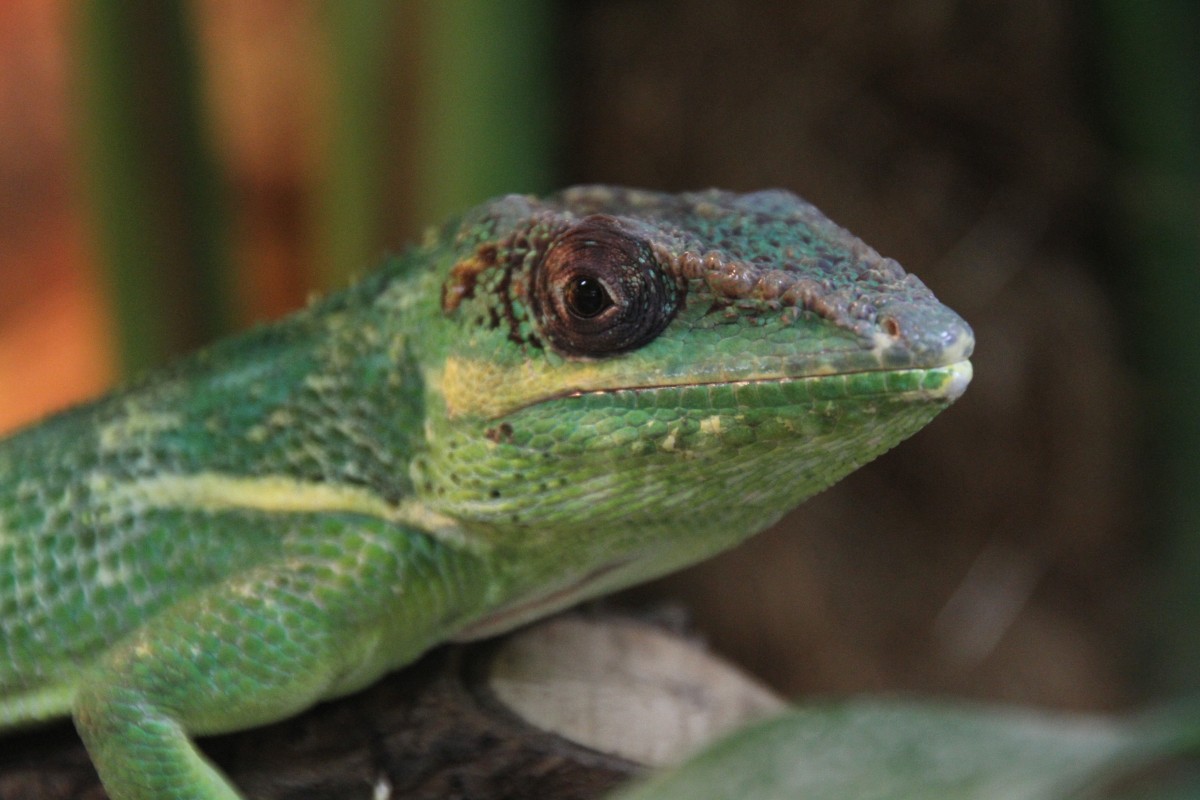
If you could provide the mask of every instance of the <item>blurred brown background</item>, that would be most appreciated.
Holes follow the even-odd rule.
[[[1129,42],[1115,4],[1025,0],[842,2],[524,2],[447,22],[435,2],[385,3],[362,48],[349,45],[331,4],[285,0],[201,0],[181,6],[197,69],[200,145],[211,161],[232,278],[226,287],[233,328],[278,315],[343,277],[326,271],[334,253],[363,252],[351,271],[411,238],[447,210],[477,202],[474,191],[543,190],[574,182],[606,182],[669,189],[788,187],[918,274],[977,330],[976,380],[963,400],[922,433],[731,554],[623,597],[629,603],[681,602],[712,645],[790,695],[879,691],[945,693],[1059,707],[1113,709],[1189,686],[1190,648],[1197,534],[1169,503],[1189,498],[1193,439],[1172,434],[1187,414],[1190,355],[1171,347],[1167,367],[1141,357],[1165,349],[1155,309],[1194,303],[1194,250],[1175,254],[1182,278],[1145,267],[1144,223],[1165,217],[1145,189],[1150,172],[1184,231],[1197,222],[1195,160],[1147,163],[1137,119],[1193,142],[1198,77],[1144,91],[1124,84],[1134,65],[1176,52],[1153,37],[1195,43],[1197,15],[1182,4],[1144,3],[1158,14],[1145,39]],[[97,72],[87,47],[105,3],[6,0],[0,4],[0,431],[94,394],[116,380],[120,358],[113,288],[96,185],[94,106]],[[337,169],[362,172],[372,181],[366,232],[349,248],[337,249],[346,203],[329,201]],[[447,82],[476,57],[501,88],[457,92]],[[346,87],[360,59],[375,58],[375,90],[359,108]],[[359,149],[338,124],[357,113],[376,121]],[[151,14],[121,33],[132,43],[160,41]],[[1138,104],[1157,91],[1182,124]],[[476,136],[457,151],[436,149],[460,134]],[[365,169],[344,160],[358,152],[379,154]],[[520,178],[504,179],[510,157]]]

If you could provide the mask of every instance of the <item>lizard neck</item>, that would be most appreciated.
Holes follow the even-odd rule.
[[[410,349],[411,334],[377,307],[376,299],[401,280],[384,272],[299,314],[254,329],[186,359],[167,370],[50,422],[56,430],[78,425],[80,437],[94,437],[97,466],[123,480],[214,475],[234,481],[247,480],[354,490],[392,504],[412,496],[408,465],[423,428],[423,383]]]

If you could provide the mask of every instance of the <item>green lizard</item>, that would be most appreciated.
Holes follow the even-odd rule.
[[[0,729],[71,715],[113,800],[238,798],[239,794],[195,748],[190,737],[258,726],[360,688],[440,642],[489,636],[576,602],[698,561],[767,526],[792,507],[915,432],[963,392],[971,376],[972,332],[918,281],[787,192],[666,194],[581,186],[544,200],[514,195],[489,202],[446,225],[357,284],[279,322],[230,339],[93,403],[64,413],[0,442]]]

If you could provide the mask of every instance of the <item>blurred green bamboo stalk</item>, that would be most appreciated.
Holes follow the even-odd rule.
[[[389,81],[395,72],[394,47],[401,4],[395,0],[359,0],[321,4],[320,8],[330,54],[329,139],[322,179],[316,198],[317,282],[323,288],[341,287],[379,260],[386,239],[381,230],[381,208],[390,164],[385,151]]]
[[[511,0],[501,3],[484,0],[420,0],[422,70],[418,100],[418,140],[416,145],[414,213],[426,220],[438,220],[496,194],[515,192],[543,192],[553,187],[555,171],[554,136],[556,100],[553,65],[556,49],[550,0]]]
[[[407,205],[418,225],[430,224],[492,195],[516,191],[545,191],[552,185],[552,35],[550,0],[514,0],[500,4],[486,0],[416,0],[407,4],[386,0],[360,0],[352,3],[329,3],[321,6],[330,55],[329,142],[316,204],[318,282],[322,287],[341,286],[373,264],[398,238],[381,226],[392,215],[384,204]],[[397,141],[392,116],[397,80],[408,81],[415,100],[411,112],[413,119],[398,127],[409,134],[408,141]],[[395,187],[395,175],[412,175],[404,185]],[[406,196],[389,198],[386,191],[399,188]],[[399,75],[401,61],[411,66],[411,74]]]
[[[77,87],[83,113],[80,123],[88,196],[117,324],[120,363],[126,372],[140,370],[211,339],[228,330],[232,319],[229,256],[216,167],[206,141],[194,49],[182,0],[87,0],[76,7]]]
[[[1118,176],[1117,201],[1124,247],[1121,279],[1131,292],[1123,306],[1138,364],[1150,380],[1151,390],[1145,397],[1152,458],[1142,484],[1159,561],[1159,582],[1152,598],[1151,635],[1156,638],[1149,678],[1167,693],[1200,690],[1200,314],[1196,313],[1200,298],[1200,6],[1188,0],[1160,0],[1147,4],[1105,0],[1098,5],[1101,57],[1107,62],[1104,91],[1111,124],[1126,172]]]

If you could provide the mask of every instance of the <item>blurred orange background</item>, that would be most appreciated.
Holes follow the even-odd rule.
[[[67,3],[56,0],[7,0],[0,4],[0,387],[0,430],[9,430],[46,412],[90,396],[110,383],[114,375],[109,325],[99,293],[95,261],[89,245],[76,190],[70,179],[73,174],[68,74]]]
[[[113,332],[82,181],[78,106],[72,59],[80,5],[66,0],[3,0],[0,4],[0,432],[96,394],[115,380],[117,371]],[[213,130],[209,132],[237,211],[232,221],[234,258],[239,265],[236,307],[242,310],[240,324],[276,316],[302,303],[309,291],[305,187],[313,179],[315,143],[322,133],[317,112],[322,75],[315,65],[321,62],[311,4],[274,0],[240,3],[235,0],[210,0],[192,7],[204,57],[203,88]]]

